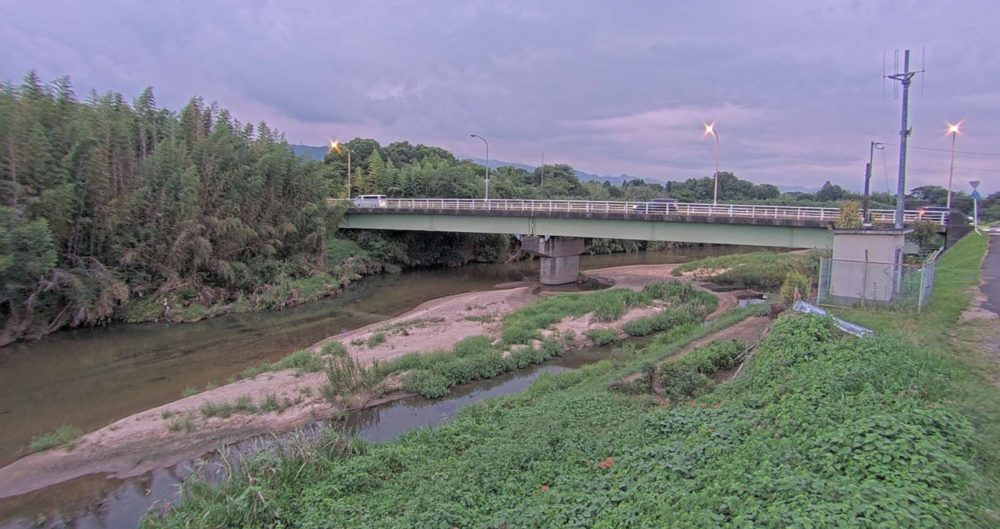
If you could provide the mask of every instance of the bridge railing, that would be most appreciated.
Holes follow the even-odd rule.
[[[414,198],[388,198],[380,206],[348,204],[350,208],[375,209],[438,210],[468,211],[473,210],[491,211],[556,212],[646,214],[689,216],[830,221],[835,221],[840,215],[839,208],[795,206],[683,203],[668,203],[644,201],[539,200],[515,199]],[[905,222],[924,221],[942,225],[947,223],[947,212],[910,210],[904,213]],[[893,224],[895,210],[876,209],[870,211],[874,224]]]

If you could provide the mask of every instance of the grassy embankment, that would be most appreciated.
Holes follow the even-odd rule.
[[[690,272],[701,279],[707,279],[719,284],[771,290],[781,286],[790,272],[798,272],[807,277],[816,277],[819,263],[819,254],[815,252],[803,254],[757,252],[753,253],[724,255],[695,260],[677,266],[672,273],[678,277]]]
[[[662,334],[630,359],[600,362],[570,373],[543,376],[524,393],[469,406],[443,427],[414,431],[393,442],[370,446],[329,433],[310,449],[260,455],[219,488],[192,481],[184,486],[183,502],[166,516],[146,519],[146,527],[750,527],[990,527],[1000,523],[998,393],[953,353],[946,333],[968,301],[967,288],[977,281],[982,239],[967,238],[941,259],[933,300],[923,315],[853,311],[849,317],[880,330],[877,336],[862,340],[839,334],[827,320],[809,316],[781,317],[737,380],[717,387],[696,376],[732,364],[736,348],[722,344],[710,345],[673,364],[678,368],[651,373],[673,390],[669,406],[650,395],[609,391],[608,384],[670,355],[707,330],[684,325]],[[719,328],[739,316],[735,313],[711,324]]]

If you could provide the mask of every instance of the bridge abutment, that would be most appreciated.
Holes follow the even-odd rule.
[[[521,240],[523,250],[540,256],[540,280],[543,285],[558,285],[572,283],[576,281],[579,275],[579,257],[585,250],[585,241],[581,238],[565,238],[530,236],[524,236]]]

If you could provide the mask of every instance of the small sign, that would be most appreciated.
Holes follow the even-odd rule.
[[[973,181],[969,181],[970,186],[974,189],[972,190],[977,190],[978,186],[980,183],[980,181],[978,180],[971,180]]]
[[[977,201],[982,199],[982,195],[977,191],[979,190],[974,190],[970,195],[972,199]]]

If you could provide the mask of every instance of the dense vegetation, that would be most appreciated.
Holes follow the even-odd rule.
[[[839,334],[829,321],[811,316],[787,316],[779,319],[736,381],[715,387],[698,377],[732,365],[738,349],[726,342],[708,346],[658,375],[675,385],[672,405],[664,406],[653,397],[609,391],[607,383],[662,358],[691,337],[671,332],[669,342],[657,340],[631,360],[601,362],[574,372],[543,376],[522,395],[491,400],[466,408],[444,427],[414,431],[393,442],[370,445],[328,434],[316,445],[258,457],[220,488],[193,481],[185,484],[184,501],[165,516],[146,519],[146,527],[727,527],[984,527],[997,525],[1000,432],[995,421],[1000,401],[995,390],[967,370],[961,360],[938,348],[942,325],[953,325],[969,298],[963,292],[976,280],[982,242],[968,238],[941,259],[933,304],[919,319],[907,314],[858,311],[854,315],[881,328],[878,335],[864,340]]]
[[[235,291],[250,292],[288,277],[307,274],[321,265],[326,240],[335,226],[337,214],[324,201],[332,192],[329,166],[301,161],[293,156],[280,136],[265,125],[242,124],[226,112],[195,97],[177,115],[158,107],[150,89],[129,104],[119,94],[92,94],[84,101],[78,100],[66,78],[44,86],[32,72],[20,86],[0,85],[0,298],[0,345],[23,335],[38,335],[62,326],[109,321],[118,307],[135,296],[171,293],[210,303]]]
[[[676,267],[672,273],[678,276],[691,273],[700,278],[727,285],[735,285],[743,287],[768,289],[773,290],[781,286],[791,272],[800,274],[815,281],[818,273],[819,254],[815,252],[803,253],[788,253],[756,252],[745,254],[734,254],[704,258],[687,262]]]

